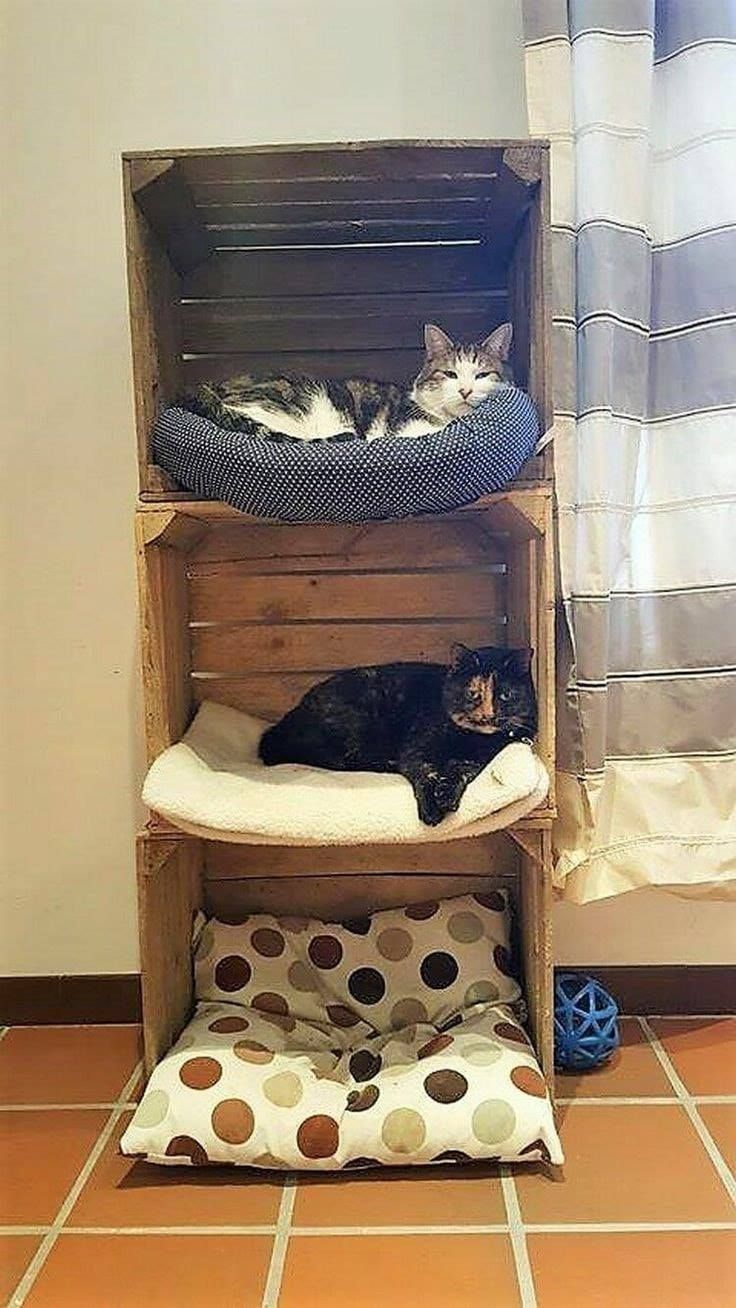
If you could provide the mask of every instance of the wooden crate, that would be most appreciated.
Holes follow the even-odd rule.
[[[192,915],[199,906],[224,918],[245,910],[283,910],[335,917],[479,888],[499,880],[511,886],[517,910],[518,942],[533,1037],[546,1075],[552,1074],[552,982],[549,910],[551,879],[550,823],[554,812],[554,676],[551,488],[539,487],[503,491],[454,514],[398,522],[296,526],[257,521],[217,503],[194,502],[144,503],[136,513],[147,743],[150,760],[181,736],[198,704],[208,697],[273,720],[298,699],[305,689],[337,668],[372,661],[411,658],[445,660],[450,642],[533,645],[540,714],[538,750],[553,779],[549,800],[535,812],[500,835],[419,845],[304,848],[251,847],[185,838],[155,816],[139,845],[139,882],[146,1065],[152,1068],[188,1017],[192,996],[189,945]]]
[[[191,1014],[193,1005],[192,926],[199,908],[225,921],[238,921],[248,912],[303,914],[335,921],[375,910],[501,886],[509,890],[514,908],[515,957],[521,972],[529,1015],[529,1029],[540,1063],[551,1086],[553,1071],[552,989],[550,926],[549,830],[536,829],[431,845],[312,849],[247,847],[199,840],[176,833],[147,832],[138,839],[138,877],[145,1062],[149,1073],[174,1041]]]
[[[199,701],[213,699],[275,721],[313,684],[340,668],[402,659],[446,662],[452,641],[475,645],[531,645],[535,652],[532,669],[539,701],[538,751],[550,774],[552,791],[537,820],[550,819],[554,810],[554,706],[553,583],[550,488],[498,492],[464,510],[436,517],[354,525],[289,525],[259,521],[212,502],[148,504],[137,510],[137,525],[148,760],[181,737]]]
[[[435,321],[459,338],[478,338],[508,318],[514,323],[516,380],[533,395],[544,427],[550,424],[548,253],[548,148],[540,141],[411,141],[137,153],[124,155],[123,170],[140,483],[142,496],[165,496],[177,487],[150,460],[150,433],[157,412],[193,384],[246,371],[258,376],[283,371],[343,377],[354,374],[409,382],[420,368],[423,323]],[[537,482],[551,477],[550,455],[528,460],[519,480]]]
[[[150,1071],[186,1021],[192,1004],[190,925],[199,906],[220,916],[281,908],[332,918],[500,883],[512,888],[532,1035],[546,1076],[552,1076],[552,979],[550,942],[551,822],[554,812],[554,607],[550,454],[528,460],[516,484],[455,513],[399,522],[297,526],[260,521],[181,491],[150,460],[150,434],[157,412],[190,385],[247,370],[257,376],[279,371],[410,380],[419,369],[422,325],[435,320],[458,338],[479,337],[507,318],[514,322],[516,376],[534,398],[544,427],[551,422],[548,314],[548,162],[546,142],[440,141],[132,153],[123,162],[140,487],[136,521],[148,759],[181,737],[200,701],[209,697],[274,721],[314,682],[343,666],[405,658],[444,661],[453,639],[469,644],[532,645],[540,714],[538,751],[551,776],[550,800],[526,819],[494,837],[410,846],[306,849],[237,846],[185,837],[154,816],[139,841],[138,866],[146,1063]]]

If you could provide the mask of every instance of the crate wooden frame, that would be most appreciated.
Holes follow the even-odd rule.
[[[153,828],[138,836],[137,863],[145,1069],[149,1075],[192,1015],[194,992],[191,950],[193,920],[199,910],[233,921],[246,912],[312,915],[328,919],[355,916],[375,910],[499,887],[509,890],[515,915],[516,948],[523,974],[530,1033],[542,1069],[551,1088],[553,1075],[551,905],[551,836],[547,825],[446,843],[401,846],[399,853],[391,846],[334,847],[319,851],[285,847],[269,848],[229,845]]]
[[[410,380],[418,372],[422,322],[437,321],[461,336],[484,334],[507,316],[514,322],[517,378],[533,397],[545,427],[551,423],[549,249],[549,142],[508,140],[420,141],[413,140],[124,153],[122,162],[140,493],[165,498],[177,487],[150,459],[150,436],[156,413],[189,386],[246,369],[255,372],[294,371]],[[518,480],[529,483],[552,479],[550,453],[528,460]]]
[[[364,603],[398,607],[406,624],[387,622],[393,657],[439,656],[448,639],[532,645],[540,714],[538,749],[553,781],[548,801],[502,835],[416,846],[278,849],[189,840],[184,844],[161,819],[153,818],[139,851],[144,1021],[147,1065],[153,1065],[186,1015],[191,998],[191,969],[187,954],[192,911],[202,903],[209,912],[223,907],[212,883],[228,877],[228,907],[250,912],[266,905],[339,913],[359,894],[361,904],[372,909],[493,884],[499,877],[512,885],[533,1031],[542,1066],[551,1075],[550,823],[554,813],[554,597],[551,488],[502,491],[453,514],[388,523],[293,526],[261,522],[215,502],[143,504],[136,514],[147,752],[150,761],[181,736],[201,699],[212,698],[274,719],[313,680],[328,673],[336,658],[345,666],[362,661],[367,639],[383,640],[385,626],[354,614]],[[310,653],[310,666],[297,673],[272,665],[299,640]],[[441,590],[462,616],[436,616]],[[251,652],[254,636],[260,651],[255,674],[241,651]],[[430,613],[406,613],[419,578],[416,604]],[[209,665],[203,678],[198,665],[206,648]],[[247,621],[235,623],[232,616],[247,609]],[[228,666],[214,666],[219,648]],[[472,604],[479,610],[474,618],[462,611]],[[179,894],[190,907],[182,917]],[[270,873],[253,880],[253,869]],[[487,558],[493,571],[477,566]]]
[[[554,575],[550,455],[529,460],[515,484],[452,514],[389,523],[290,525],[261,521],[179,490],[150,462],[150,430],[156,414],[186,379],[220,375],[236,358],[259,367],[289,366],[307,316],[314,330],[316,371],[356,372],[355,360],[376,364],[375,375],[400,375],[411,354],[407,344],[431,300],[434,319],[473,323],[495,302],[497,317],[512,316],[526,383],[546,423],[550,420],[548,254],[548,163],[546,142],[452,142],[442,141],[127,154],[123,162],[140,489],[136,528],[147,754],[150,760],[181,736],[202,698],[214,698],[273,720],[314,681],[335,667],[390,658],[444,658],[449,642],[532,645],[540,715],[538,751],[552,778],[549,798],[534,814],[493,836],[418,845],[305,848],[244,846],[188,837],[153,815],[138,842],[138,885],[146,1069],[151,1071],[189,1017],[193,1000],[191,930],[198,908],[222,915],[284,910],[336,917],[499,884],[511,889],[532,1036],[546,1077],[552,1079],[551,822],[555,812]],[[420,238],[438,228],[460,239],[482,239],[451,262],[381,250],[370,255],[380,284],[414,285],[418,269],[439,269],[433,292],[336,293],[339,256],[327,247],[338,234],[344,245],[359,236]],[[312,259],[328,277],[330,294],[315,297]],[[392,324],[392,347],[376,350],[384,312]],[[486,256],[497,261],[479,293],[473,279]],[[214,357],[185,358],[187,345],[212,345]],[[244,267],[252,270],[259,294],[244,298]],[[198,287],[218,295],[190,304],[183,301]],[[316,247],[292,259],[296,237]],[[336,321],[345,334],[350,350],[335,345]],[[297,276],[293,288],[284,281],[284,267]]]

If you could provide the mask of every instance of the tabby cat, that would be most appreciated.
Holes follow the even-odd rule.
[[[514,384],[508,360],[512,337],[512,324],[504,322],[479,343],[457,345],[437,326],[430,324],[424,328],[425,360],[411,388],[367,379],[327,380],[285,375],[256,380],[246,375],[220,383],[202,385],[196,395],[183,400],[185,406],[229,429],[249,429],[253,422],[289,438],[306,440],[356,436],[371,440],[383,437],[417,437],[442,428],[450,420],[469,413],[499,387]]]
[[[332,770],[399,773],[412,784],[421,822],[434,827],[458,807],[466,787],[505,746],[513,740],[532,740],[537,730],[537,706],[530,670],[532,650],[488,647],[473,650],[455,643],[449,666],[430,663],[393,663],[341,671],[311,689],[295,707],[263,734],[258,752],[264,764],[299,763]]]

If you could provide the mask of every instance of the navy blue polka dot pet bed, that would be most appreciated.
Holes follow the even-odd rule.
[[[269,439],[266,429],[253,426],[253,434],[223,429],[206,419],[176,406],[162,411],[153,430],[153,454],[156,462],[182,486],[204,498],[221,500],[250,515],[287,522],[356,522],[444,512],[461,507],[507,484],[533,452],[540,432],[534,404],[525,392],[510,387],[500,389],[468,416],[455,419],[438,432],[417,438],[351,439],[303,441]]]

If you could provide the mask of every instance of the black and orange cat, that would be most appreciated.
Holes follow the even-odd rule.
[[[530,669],[532,650],[488,647],[473,650],[457,643],[452,647],[450,664],[396,663],[343,670],[311,689],[295,707],[263,734],[259,752],[265,764],[299,763],[332,770],[399,773],[408,779],[413,788],[421,821],[434,827],[457,808],[467,786],[502,749],[513,740],[531,740],[537,731],[537,705]]]

